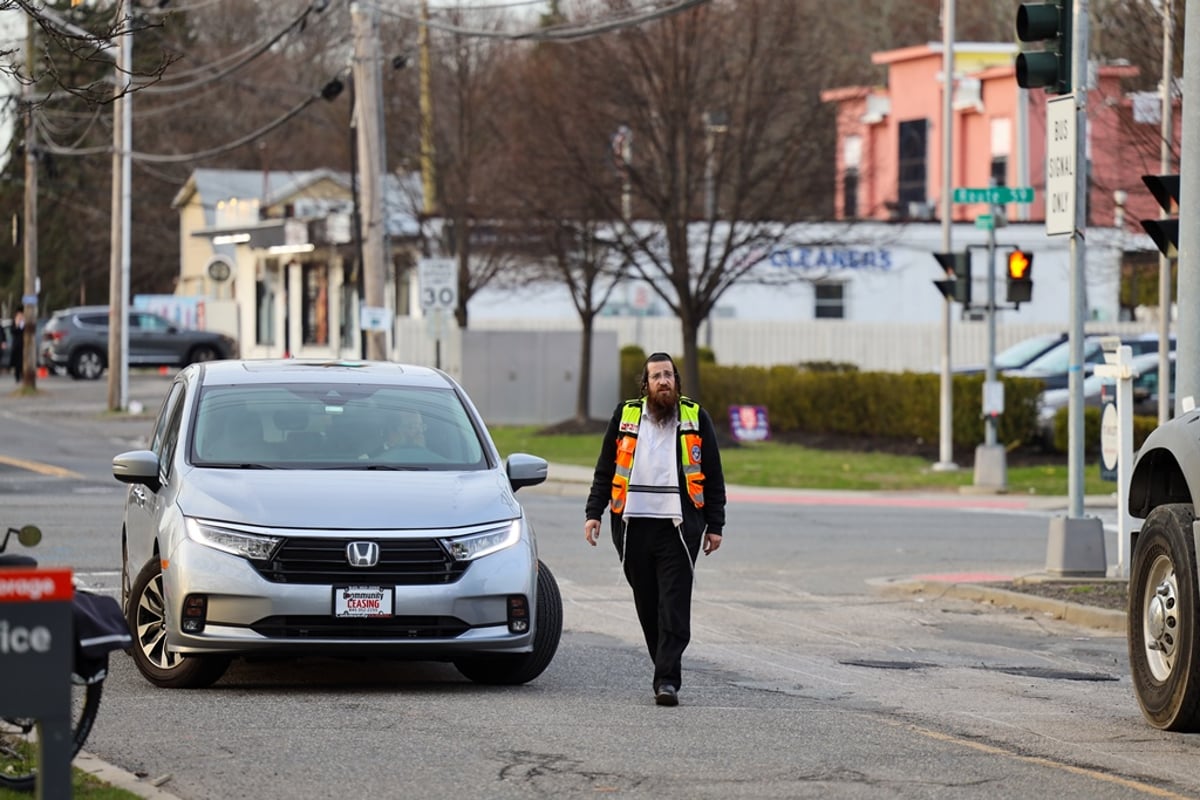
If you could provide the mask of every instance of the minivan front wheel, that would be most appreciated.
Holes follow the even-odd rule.
[[[532,652],[525,654],[501,654],[472,656],[455,659],[453,663],[463,676],[477,683],[495,685],[517,685],[527,683],[540,675],[550,663],[557,649],[561,636],[563,616],[561,596],[556,580],[547,566],[539,560],[537,574],[536,625]]]
[[[71,376],[77,379],[97,380],[105,370],[105,359],[101,352],[93,348],[87,347],[75,351],[71,356],[68,366],[68,370]]]
[[[135,639],[130,651],[138,669],[148,681],[162,688],[204,688],[217,681],[225,672],[230,662],[228,656],[200,656],[180,654],[168,649],[162,572],[159,559],[155,555],[140,571],[132,586],[125,611],[128,625]]]

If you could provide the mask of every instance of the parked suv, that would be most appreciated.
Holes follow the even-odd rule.
[[[132,366],[184,366],[190,363],[235,357],[238,353],[237,343],[233,338],[221,333],[180,328],[158,314],[133,309],[128,316],[128,363]],[[72,377],[91,380],[98,379],[107,367],[109,306],[84,306],[59,310],[54,313],[42,332],[41,345],[42,361],[57,368],[65,368]]]

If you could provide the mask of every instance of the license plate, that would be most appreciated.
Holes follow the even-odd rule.
[[[395,590],[391,587],[369,586],[341,586],[333,588],[333,615],[338,618],[392,617],[393,613],[393,595]]]

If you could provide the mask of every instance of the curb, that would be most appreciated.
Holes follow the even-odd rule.
[[[1127,630],[1127,612],[1099,608],[1082,604],[1056,600],[984,585],[937,582],[905,578],[884,578],[867,581],[875,590],[883,594],[925,595],[934,599],[948,597],[1012,609],[1023,612],[1041,614],[1081,626],[1124,634]]]
[[[111,786],[124,790],[147,800],[181,800],[176,796],[162,789],[154,782],[148,782],[129,772],[103,761],[96,756],[86,751],[80,751],[72,763],[72,767],[80,770]],[[172,776],[168,775],[156,780],[162,783],[167,782]]]

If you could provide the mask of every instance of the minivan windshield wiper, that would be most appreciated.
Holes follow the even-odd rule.
[[[269,470],[274,470],[279,468],[273,465],[258,463],[209,462],[196,465],[208,468],[223,469]]]

